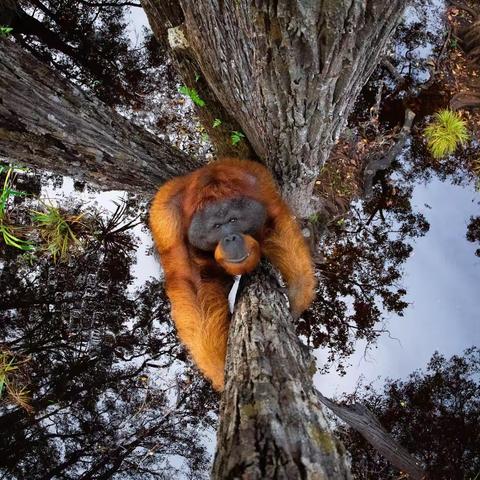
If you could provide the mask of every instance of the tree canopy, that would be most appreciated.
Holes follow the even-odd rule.
[[[455,355],[448,359],[437,351],[431,358],[425,369],[412,372],[407,379],[387,380],[381,390],[371,384],[360,385],[354,393],[343,398],[348,402],[354,401],[364,403],[377,417],[382,424],[405,447],[417,458],[426,469],[429,479],[475,479],[480,471],[480,432],[478,427],[480,420],[480,348],[472,347],[465,350],[462,355]],[[381,480],[398,478],[398,473],[356,433],[350,429],[341,427],[341,437],[352,456],[352,471],[356,478],[365,480],[374,478]]]

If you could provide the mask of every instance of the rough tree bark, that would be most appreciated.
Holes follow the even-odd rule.
[[[188,84],[193,69],[205,79],[200,96],[214,97],[223,108],[242,128],[256,153],[277,176],[287,200],[300,216],[311,214],[311,200],[314,183],[323,164],[344,126],[358,94],[379,61],[381,53],[403,10],[407,0],[328,0],[318,1],[290,0],[286,1],[184,0],[161,2],[157,0],[142,0],[154,32],[163,43],[170,27],[179,27],[186,41],[176,42],[176,58],[183,55],[187,60],[179,66]]]
[[[0,38],[0,159],[7,159],[18,163],[52,170],[86,180],[102,189],[119,189],[152,194],[159,185],[168,179],[199,167],[200,163],[141,128],[137,127],[96,99],[87,95],[11,41]]]
[[[229,335],[229,354],[226,367],[228,374],[222,399],[217,451],[212,474],[212,479],[351,479],[344,448],[332,435],[313,385],[312,375],[315,370],[315,362],[306,348],[302,345],[293,329],[289,312],[274,276],[268,268],[263,267],[250,281],[235,312]],[[278,288],[264,289],[263,285],[274,285]]]

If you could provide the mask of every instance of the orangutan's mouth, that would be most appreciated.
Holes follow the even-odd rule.
[[[227,259],[228,263],[241,263],[247,259],[251,254],[251,252],[248,252],[246,255],[241,258],[237,259]]]

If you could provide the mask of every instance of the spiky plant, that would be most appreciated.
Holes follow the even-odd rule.
[[[24,365],[29,362],[30,358],[25,358],[22,360],[18,359],[13,352],[4,349],[0,349],[0,399],[3,400],[6,398],[11,402],[16,404],[27,411],[32,413],[33,409],[29,403],[30,397],[29,392],[25,386],[21,384],[25,379]]]
[[[97,240],[102,242],[105,252],[113,251],[119,251],[126,252],[131,251],[134,247],[134,243],[132,238],[124,233],[142,223],[138,215],[132,216],[131,208],[126,200],[122,199],[118,202],[113,202],[116,206],[115,211],[107,219],[100,215],[95,215],[92,220],[93,224],[94,234]]]
[[[24,386],[17,386],[13,384],[9,384],[7,388],[8,388],[9,400],[23,409],[31,414],[34,410],[30,403],[30,391]]]
[[[45,211],[33,211],[33,220],[38,226],[42,238],[46,244],[46,248],[52,256],[55,263],[59,257],[63,261],[68,258],[70,248],[79,243],[75,230],[83,225],[81,221],[84,214],[74,215],[69,215],[64,213],[58,208],[50,204],[44,204]]]
[[[3,185],[0,185],[0,238],[6,245],[17,248],[24,251],[29,251],[34,249],[33,244],[29,241],[21,238],[17,235],[22,229],[14,226],[9,222],[8,215],[9,204],[11,199],[16,196],[24,196],[26,193],[14,190],[13,185],[13,179],[15,172],[15,168],[0,165],[0,174],[6,173]]]
[[[0,398],[2,398],[5,389],[7,385],[9,380],[9,376],[19,368],[15,363],[15,358],[11,352],[3,350],[0,350]]]
[[[459,144],[464,144],[469,138],[466,123],[456,112],[448,109],[443,109],[436,113],[432,122],[425,128],[424,133],[428,147],[432,155],[435,159],[439,159],[447,155],[454,153]]]

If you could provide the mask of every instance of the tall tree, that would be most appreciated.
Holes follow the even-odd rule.
[[[0,24],[12,27],[11,35],[23,46],[39,59],[53,66],[64,74],[86,88],[110,106],[141,107],[147,94],[152,93],[159,78],[158,70],[154,68],[163,63],[165,59],[159,46],[151,34],[141,36],[134,45],[130,40],[128,29],[130,7],[140,7],[140,3],[115,0],[111,1],[87,1],[65,0],[61,1],[39,0],[24,0],[17,2],[9,0],[0,2]]]
[[[188,87],[196,86],[207,106],[199,108],[199,113],[220,154],[240,154],[217,137],[211,126],[215,117],[221,118],[231,128],[245,133],[253,153],[276,174],[284,195],[298,214],[304,216],[312,212],[313,186],[321,167],[339,136],[358,94],[375,67],[406,3],[402,0],[390,1],[282,2],[213,1],[209,0],[160,2],[153,0],[142,0],[143,5],[153,30],[160,42],[171,49],[177,67]],[[232,320],[227,369],[227,375],[214,469],[214,478],[242,477],[257,478],[305,478],[318,476],[328,478],[347,478],[349,474],[340,449],[330,436],[321,408],[315,400],[311,377],[306,372],[310,363],[296,339],[282,296],[270,293],[276,288],[271,277],[263,272],[244,293]]]
[[[0,155],[12,161],[54,170],[59,173],[85,179],[102,189],[117,189],[132,190],[145,194],[152,194],[159,184],[190,169],[198,168],[202,164],[130,122],[94,97],[90,96],[77,86],[67,83],[62,76],[28,54],[16,44],[8,40],[0,39],[0,68],[2,72],[0,79]]]
[[[382,1],[290,2],[203,1],[193,2],[156,2],[145,0],[143,4],[157,38],[164,46],[171,45],[176,64],[188,87],[197,79],[197,89],[207,105],[199,112],[219,154],[252,155],[265,162],[276,175],[284,194],[300,216],[312,212],[313,185],[321,167],[342,129],[359,91],[375,67],[407,0]],[[311,363],[294,333],[291,319],[274,277],[262,271],[245,291],[233,318],[226,385],[215,470],[217,477],[248,475],[252,478],[305,478],[319,476],[327,478],[349,478],[348,470],[342,449],[331,436],[314,391],[309,371]],[[86,111],[74,90],[64,100],[46,80],[47,72],[42,68],[23,77],[20,73],[29,67],[2,45],[2,62],[10,75],[0,77],[1,109],[0,151],[9,158],[29,157],[34,163],[38,146],[44,159],[53,154],[68,160],[60,163],[66,168],[88,169],[94,179],[98,169],[103,180],[111,174],[128,184],[137,172],[153,171],[158,180],[178,172],[180,154],[149,137],[137,130],[131,130],[115,116],[111,122],[106,111],[91,104]],[[227,129],[243,131],[248,141],[245,148],[231,147]],[[9,97],[20,83],[21,110]],[[220,118],[225,126],[216,133],[212,127],[213,118]],[[31,95],[24,80],[37,79]],[[42,129],[38,125],[30,109],[35,110],[42,121]],[[40,100],[35,91],[39,83],[43,88]],[[162,156],[157,158],[153,148],[162,148]],[[141,156],[135,151],[139,145]]]
[[[396,0],[392,2],[347,0],[332,2],[281,1],[277,2],[216,1],[202,0],[196,2],[143,0],[143,5],[155,35],[164,44],[170,38],[179,70],[188,85],[192,78],[201,74],[203,81],[198,88],[207,101],[206,109],[222,109],[226,118],[232,118],[245,133],[256,155],[266,163],[277,176],[286,198],[300,216],[310,212],[314,183],[322,166],[343,128],[357,96],[376,66],[405,5],[407,0]]]

